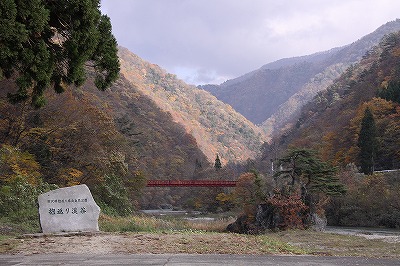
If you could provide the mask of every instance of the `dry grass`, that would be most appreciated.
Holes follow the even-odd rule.
[[[299,231],[286,231],[269,234],[268,235],[271,239],[275,239],[281,241],[308,251],[310,254],[318,254],[340,256],[352,256],[375,257],[385,257],[400,258],[400,243],[392,242],[376,239],[368,239],[359,236],[341,235],[330,233],[297,230]]]
[[[11,252],[12,251],[17,247],[18,241],[14,238],[10,236],[6,236],[0,235],[0,254],[5,253]]]
[[[148,253],[155,254],[178,253],[201,254],[302,254],[332,256],[352,256],[373,257],[400,258],[400,248],[398,243],[390,243],[379,240],[369,240],[361,237],[340,235],[310,231],[289,231],[268,233],[264,235],[243,235],[235,234],[185,230],[183,231],[155,232],[135,232],[90,234],[63,236],[51,236],[22,239],[8,239],[9,247],[1,252],[24,254],[49,253],[71,253],[78,254],[82,253],[99,254],[129,254]]]
[[[200,221],[183,219],[174,217],[166,217],[160,218],[143,215],[135,215],[127,217],[114,217],[103,215],[101,215],[99,221],[100,230],[108,232],[149,232],[172,231],[196,231],[219,232],[225,231],[227,225],[235,220],[234,218],[221,218],[213,220]]]
[[[23,254],[46,253],[72,253],[111,254],[152,253],[156,254],[167,253],[216,254],[302,254],[336,256],[352,256],[400,258],[400,244],[354,236],[342,235],[304,230],[299,230],[276,232],[270,232],[263,235],[243,235],[226,233],[222,232],[232,220],[227,218],[203,222],[185,220],[174,218],[158,218],[141,215],[121,218],[111,217],[102,215],[100,219],[100,227],[103,233],[96,234],[70,235],[66,237],[56,236],[49,236],[33,238],[0,237],[0,253],[16,253]]]
[[[106,233],[87,235],[71,235],[67,237],[53,236],[49,236],[38,238],[33,238],[21,239],[17,247],[15,247],[10,253],[30,255],[31,254],[51,253],[96,254],[137,254],[141,253],[160,254],[176,253],[197,254],[308,254],[303,249],[275,240],[271,240],[264,236],[244,235],[224,233],[195,232],[181,231],[180,232],[158,233]]]

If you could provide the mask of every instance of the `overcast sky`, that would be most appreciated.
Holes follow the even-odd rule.
[[[372,32],[381,25],[400,17],[400,1],[395,0],[197,0],[101,0],[102,12],[108,15],[111,19],[114,34],[119,44],[125,47],[145,60],[157,64],[166,70],[191,84],[221,83],[226,80],[237,77],[256,69],[267,63],[283,58],[310,54],[349,44]]]

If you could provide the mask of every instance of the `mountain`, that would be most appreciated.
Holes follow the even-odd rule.
[[[206,85],[198,87],[210,92],[222,101],[229,104],[237,111],[254,123],[261,124],[263,129],[270,134],[282,128],[290,127],[293,118],[298,114],[300,107],[310,100],[318,92],[325,89],[350,66],[358,62],[374,45],[378,44],[384,35],[400,30],[400,19],[385,24],[372,33],[349,45],[305,56],[283,59],[267,64],[256,70],[235,79],[229,80],[219,85]]]
[[[376,138],[377,148],[374,162],[375,170],[400,169],[400,70],[399,66],[400,58],[400,31],[385,36],[378,45],[374,47],[365,55],[361,61],[345,71],[337,80],[324,91],[318,92],[316,96],[302,108],[296,123],[285,131],[281,136],[273,141],[279,148],[273,146],[274,150],[284,150],[288,147],[305,147],[317,150],[324,160],[331,161],[336,165],[345,166],[351,164],[359,165],[358,156],[360,150],[357,143],[362,121],[366,108],[370,109],[374,117],[376,128]],[[271,148],[264,154],[265,158],[272,156]]]
[[[35,178],[39,176],[45,181],[63,187],[82,183],[87,184],[98,199],[105,200],[107,205],[117,209],[127,206],[121,203],[124,199],[121,186],[129,188],[130,198],[129,205],[156,208],[161,202],[176,205],[189,204],[191,209],[194,203],[202,202],[203,206],[215,204],[215,195],[206,193],[202,190],[165,188],[161,189],[147,188],[141,197],[140,191],[146,179],[191,179],[234,178],[234,173],[221,170],[217,174],[213,166],[217,153],[224,166],[229,162],[236,163],[255,157],[259,152],[264,139],[262,131],[226,104],[219,101],[209,93],[186,84],[156,65],[148,63],[126,49],[120,47],[121,74],[118,80],[106,91],[99,91],[94,84],[95,74],[89,70],[85,84],[81,87],[69,86],[61,95],[49,89],[44,93],[48,103],[38,110],[26,103],[12,104],[7,100],[7,94],[16,91],[15,78],[0,80],[0,153],[2,160],[0,166],[1,179],[5,175],[24,173],[26,167],[34,166]],[[9,156],[10,160],[3,164],[3,156]]]
[[[379,44],[375,46],[356,64],[349,68],[325,90],[318,92],[314,98],[302,107],[300,114],[294,124],[286,129],[281,135],[273,138],[269,145],[265,145],[262,158],[259,162],[262,166],[287,154],[288,149],[311,149],[317,151],[318,156],[324,161],[331,163],[337,167],[337,177],[345,186],[347,191],[345,195],[331,198],[325,207],[325,214],[329,225],[344,226],[383,226],[391,228],[399,228],[399,218],[400,157],[400,31],[385,36]],[[362,175],[360,171],[367,173],[375,171],[372,175]],[[270,173],[274,170],[268,169]]]
[[[130,83],[134,88],[154,101],[164,112],[168,112],[172,117],[174,121],[180,124],[185,128],[186,132],[194,137],[199,147],[212,163],[218,153],[223,163],[230,161],[234,162],[243,161],[253,157],[257,154],[262,143],[266,140],[261,130],[237,112],[229,105],[222,102],[208,92],[203,90],[199,90],[194,86],[188,85],[175,77],[177,76],[168,73],[156,65],[143,60],[123,47],[119,47],[119,54],[121,65],[121,73]]]
[[[198,147],[195,139],[180,125],[172,120],[172,116],[162,110],[150,99],[132,86],[123,76],[108,90],[103,92],[96,89],[90,76],[82,88],[71,88],[61,94],[57,94],[51,91],[46,92],[47,103],[42,109],[33,109],[27,104],[12,105],[7,101],[6,96],[9,91],[15,89],[15,84],[4,80],[0,82],[0,139],[2,144],[9,144],[34,154],[41,167],[44,180],[61,185],[70,185],[74,183],[85,183],[89,185],[95,184],[107,174],[135,176],[140,171],[149,179],[156,179],[178,177],[185,179],[192,178],[198,164],[207,164],[208,159]],[[73,178],[71,172],[80,173]]]

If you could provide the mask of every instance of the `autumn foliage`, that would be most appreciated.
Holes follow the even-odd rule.
[[[394,172],[382,173],[376,173],[372,175],[365,176],[351,170],[347,170],[341,174],[348,188],[348,193],[343,197],[333,199],[332,203],[327,206],[327,212],[328,220],[331,225],[350,226],[358,226],[371,227],[382,226],[392,228],[400,228],[400,185],[398,181],[398,173]]]
[[[276,193],[275,195],[266,200],[266,204],[271,205],[274,210],[275,214],[278,218],[277,228],[284,230],[289,229],[304,229],[306,225],[307,213],[309,207],[307,207],[298,194],[294,194],[286,195],[280,193]]]
[[[360,149],[358,143],[362,121],[366,108],[370,110],[374,118],[376,127],[376,145],[374,165],[374,170],[400,169],[400,158],[399,154],[400,146],[400,106],[398,102],[398,86],[400,78],[400,71],[398,67],[399,57],[400,33],[392,33],[387,36],[357,64],[347,69],[345,73],[324,91],[319,92],[313,99],[303,107],[301,113],[296,122],[274,141],[280,144],[278,149],[282,151],[290,147],[303,147],[316,150],[322,155],[324,160],[329,161],[342,168],[354,162],[359,168],[361,164]]]

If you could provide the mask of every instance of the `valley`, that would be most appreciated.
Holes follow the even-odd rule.
[[[270,229],[304,229],[315,225],[318,219],[325,225],[399,228],[399,191],[398,173],[386,170],[400,169],[400,67],[400,19],[386,23],[372,33],[346,46],[305,56],[283,59],[267,64],[256,70],[218,85],[192,86],[154,64],[146,61],[117,43],[113,38],[95,40],[94,45],[108,40],[110,56],[103,57],[93,52],[90,63],[100,60],[98,64],[79,65],[75,72],[64,66],[43,70],[28,59],[23,49],[9,55],[8,65],[1,66],[5,74],[0,81],[0,199],[5,228],[19,224],[34,232],[39,230],[36,209],[36,198],[40,194],[53,188],[87,184],[107,218],[128,217],[140,209],[155,209],[162,205],[174,206],[178,209],[209,214],[234,213],[238,218],[232,232],[253,234]],[[233,182],[235,187],[146,187],[149,181],[183,180],[193,182]],[[48,47],[59,47],[45,52],[61,52],[62,43],[48,39]],[[19,70],[20,65],[13,66],[11,58],[27,64],[26,73]],[[99,68],[112,65],[111,72]],[[129,232],[138,229],[130,223]],[[35,39],[42,37],[32,32]]]

